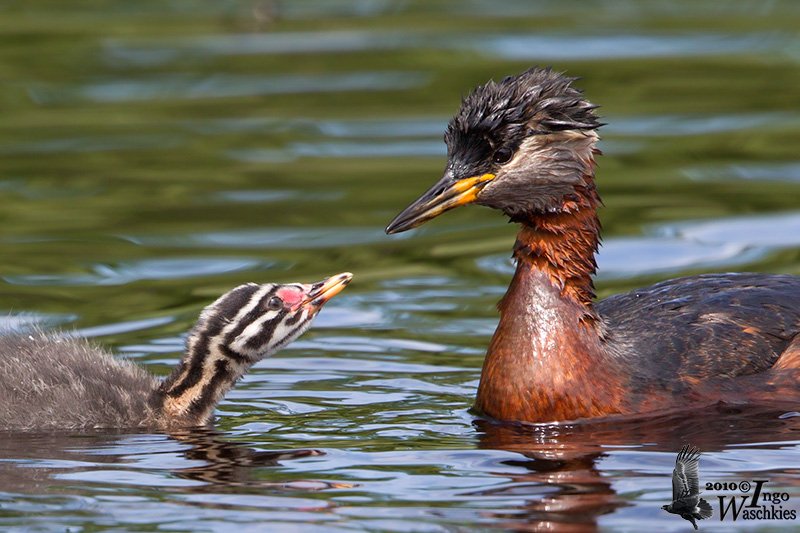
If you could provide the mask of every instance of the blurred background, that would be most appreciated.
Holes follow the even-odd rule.
[[[644,519],[664,530],[686,526],[659,509],[668,497],[674,454],[687,437],[705,452],[700,474],[717,480],[747,471],[779,479],[794,496],[800,459],[793,413],[731,413],[714,427],[691,423],[682,434],[662,425],[633,431],[539,428],[532,435],[483,426],[470,412],[486,346],[498,320],[494,306],[509,284],[515,227],[497,212],[470,205],[397,237],[382,233],[390,219],[440,177],[445,161],[444,128],[471,87],[540,64],[584,78],[577,82],[604,117],[597,184],[606,206],[601,213],[605,233],[596,288],[602,297],[677,275],[736,270],[800,274],[800,67],[800,4],[791,0],[639,1],[250,0],[0,1],[0,327],[72,328],[163,376],[181,355],[183,337],[204,305],[244,281],[313,281],[348,269],[355,281],[325,308],[311,331],[276,357],[258,365],[221,406],[219,426],[246,459],[219,459],[215,442],[181,442],[159,435],[8,438],[1,443],[0,527],[80,531],[107,527],[223,532],[233,520],[257,530],[266,522],[305,531],[350,530],[446,531],[455,528],[582,531],[602,527],[638,532]],[[314,448],[312,455],[255,460],[250,452]]]

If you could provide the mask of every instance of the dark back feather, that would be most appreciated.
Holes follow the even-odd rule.
[[[618,358],[624,361],[635,356],[631,363],[630,389],[634,391],[654,382],[662,382],[675,388],[694,381],[717,377],[736,377],[756,374],[772,367],[800,330],[800,277],[754,273],[725,273],[674,279],[608,298],[596,304],[596,309],[603,318],[608,332],[608,346],[614,349]]]

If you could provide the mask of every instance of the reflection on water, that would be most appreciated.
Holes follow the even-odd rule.
[[[612,525],[625,528],[641,527],[642,520],[659,530],[680,528],[666,513],[653,515],[649,509],[659,502],[669,502],[672,496],[671,475],[675,460],[675,451],[688,442],[702,450],[702,480],[729,480],[733,471],[736,479],[775,478],[774,463],[760,462],[759,457],[781,455],[782,467],[790,471],[800,465],[800,457],[788,458],[776,452],[796,442],[800,426],[795,418],[785,418],[780,410],[721,407],[693,413],[643,420],[619,421],[571,426],[516,427],[477,422],[482,431],[480,445],[487,448],[518,451],[525,459],[512,460],[513,465],[528,468],[531,473],[515,476],[512,490],[517,491],[522,484],[557,486],[555,493],[527,502],[525,524],[545,531],[573,531],[576,523],[587,525]],[[800,478],[793,472],[787,476],[779,475],[791,494],[800,494]],[[770,445],[758,450],[736,449],[740,445],[749,443],[770,434]],[[634,502],[620,494],[628,491],[645,489]],[[618,510],[616,518],[608,521],[604,516]],[[775,423],[782,418],[788,423]]]
[[[668,514],[652,512],[671,498],[671,475],[676,449],[688,440],[702,449],[702,480],[770,478],[793,497],[800,497],[799,458],[787,460],[783,450],[797,440],[798,417],[780,418],[780,411],[721,408],[668,418],[571,426],[514,427],[475,420],[471,433],[477,438],[475,450],[448,447],[384,450],[366,453],[347,448],[276,450],[281,444],[266,438],[269,428],[258,427],[259,441],[234,442],[215,432],[196,432],[174,435],[27,435],[2,440],[0,453],[15,460],[0,462],[0,483],[16,499],[0,501],[8,513],[42,513],[42,506],[34,497],[44,492],[62,522],[76,524],[82,515],[122,523],[148,525],[176,523],[174,512],[182,509],[181,525],[186,528],[187,510],[199,527],[230,520],[229,513],[236,513],[238,524],[315,524],[334,528],[344,520],[355,520],[369,527],[394,529],[419,520],[450,526],[468,525],[527,531],[588,531],[601,527],[638,528],[644,520],[660,531],[680,528]],[[768,433],[771,441],[758,448],[743,447]],[[154,491],[169,491],[171,501],[149,500]],[[449,433],[444,426],[442,435],[466,438],[468,423],[460,433]],[[381,502],[385,497],[396,500],[403,508]],[[47,525],[47,514],[35,518],[37,524]],[[386,439],[400,439],[401,435],[385,432]],[[774,469],[777,462],[786,462],[781,472]],[[78,494],[69,490],[77,484],[83,488]]]
[[[642,531],[686,531],[681,519],[659,510],[669,497],[675,453],[687,441],[701,448],[701,482],[762,478],[800,502],[797,406],[758,410],[727,407],[657,419],[527,427],[492,424],[470,414],[484,353],[498,319],[494,306],[507,287],[514,230],[495,211],[467,207],[401,236],[384,236],[386,222],[441,175],[445,153],[442,134],[461,97],[475,84],[548,63],[575,76],[605,117],[598,186],[605,203],[598,289],[604,296],[662,279],[701,271],[742,270],[800,273],[797,66],[797,8],[792,2],[615,0],[596,5],[570,2],[395,2],[386,0],[141,2],[65,8],[51,1],[0,5],[0,221],[0,329],[63,328],[102,343],[162,376],[176,363],[198,311],[227,289],[248,281],[309,281],[343,270],[355,272],[355,282],[322,312],[311,331],[276,357],[259,363],[219,407],[218,432],[177,435],[0,435],[0,529],[229,531],[231,527],[305,531]],[[713,520],[700,525],[726,531],[753,525]],[[787,525],[774,521],[759,524],[777,530]]]

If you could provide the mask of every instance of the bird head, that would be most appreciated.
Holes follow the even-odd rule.
[[[520,74],[478,87],[465,97],[458,112],[451,120],[445,134],[448,158],[443,177],[432,187],[396,217],[385,230],[389,234],[401,232],[415,227],[453,208],[470,203],[475,203],[503,211],[513,219],[528,213],[557,212],[576,197],[576,188],[586,186],[583,176],[591,165],[591,152],[598,137],[595,131],[601,124],[593,112],[597,107],[586,100],[581,92],[571,87],[573,79],[548,69],[531,68]]]
[[[352,280],[352,273],[342,273],[313,284],[246,284],[233,289],[204,309],[189,339],[189,343],[204,342],[214,343],[217,348],[252,363],[271,355],[290,343],[309,328],[313,319],[325,303],[342,290]]]

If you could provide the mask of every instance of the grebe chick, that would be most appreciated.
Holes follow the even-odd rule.
[[[169,376],[162,381],[131,362],[120,360],[80,339],[49,336],[40,332],[31,334],[11,333],[0,336],[0,431],[23,431],[56,429],[137,428],[168,430],[211,425],[215,407],[231,387],[257,362],[283,348],[304,332],[324,304],[346,286],[352,278],[351,273],[343,273],[314,284],[246,284],[229,291],[203,310],[188,337],[184,356]]]
[[[443,178],[390,222],[386,230],[389,234],[409,230],[457,206],[473,203],[500,210],[521,226],[512,252],[517,266],[508,291],[498,306],[502,317],[486,353],[475,408],[496,419],[535,422],[650,413],[725,402],[753,402],[800,399],[800,277],[757,274],[715,274],[671,280],[595,303],[593,282],[600,227],[597,210],[601,203],[594,180],[598,120],[592,103],[570,85],[575,81],[549,69],[532,68],[518,75],[477,87],[465,99],[444,133],[449,155]]]

